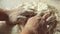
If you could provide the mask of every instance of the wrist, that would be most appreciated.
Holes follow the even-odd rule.
[[[24,28],[21,33],[22,34],[34,34],[34,33],[31,29],[27,28]]]

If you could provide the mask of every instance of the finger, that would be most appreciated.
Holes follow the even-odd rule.
[[[43,13],[39,13],[35,16],[39,16],[41,17],[45,14]]]
[[[56,16],[54,15],[52,15],[45,20],[49,22],[50,22],[56,19]]]
[[[57,22],[57,20],[52,20],[54,21],[50,22],[48,29],[50,31],[52,29],[56,28]]]
[[[55,16],[51,16],[47,19],[46,20],[47,24],[50,25],[48,24],[53,24],[55,22],[56,18]]]
[[[49,13],[45,13],[42,17],[42,19],[46,20],[51,14]]]

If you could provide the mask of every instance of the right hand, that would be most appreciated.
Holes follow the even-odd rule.
[[[22,31],[21,34],[31,34],[33,32],[34,34],[47,34],[48,28],[47,28],[47,24],[50,21],[50,22],[53,21],[53,24],[56,20],[55,20],[56,19],[54,14],[51,14],[51,13],[45,13],[45,14],[42,14],[42,16],[41,15],[37,15],[29,19],[28,20],[23,30]],[[54,18],[53,20],[51,18]],[[52,20],[50,21],[50,20]],[[54,21],[53,21],[54,20]]]

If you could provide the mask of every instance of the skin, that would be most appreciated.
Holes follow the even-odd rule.
[[[55,16],[53,13],[45,13],[44,15],[43,13],[41,17],[41,15],[37,15],[31,18],[29,18],[25,26],[20,34],[53,34],[53,32],[50,32],[53,31],[56,26],[56,23],[58,22],[55,22],[56,20]],[[48,22],[52,23],[50,22],[52,21],[53,24],[52,25],[52,27],[48,27],[50,28],[50,30],[47,28]],[[51,18],[55,18],[55,19],[51,20]],[[50,18],[48,21],[49,16]],[[51,21],[49,21],[50,19]],[[51,16],[52,16],[53,17],[51,17]],[[55,21],[53,21],[53,20],[54,20]],[[51,25],[50,25],[50,26],[51,26]]]

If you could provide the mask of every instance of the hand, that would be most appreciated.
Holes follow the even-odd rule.
[[[47,33],[49,29],[47,29],[51,26],[50,24],[48,28],[47,26],[49,22],[51,23],[52,21],[53,24],[57,22],[55,22],[56,20],[55,16],[56,17],[53,13],[43,13],[39,15],[37,15],[29,19],[28,20],[24,28],[21,33],[22,34],[34,34],[32,33],[37,34],[47,34]],[[52,24],[53,27],[52,28],[55,26],[53,25]],[[53,19],[54,20],[51,19],[52,17]],[[48,34],[49,34],[49,33],[48,32]]]

